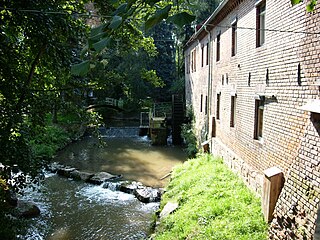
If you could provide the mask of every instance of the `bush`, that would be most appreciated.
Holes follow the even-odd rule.
[[[30,141],[30,144],[35,157],[35,158],[49,161],[54,155],[57,151],[59,149],[67,144],[70,139],[70,134],[60,127],[58,126],[53,125],[49,125],[44,128],[44,131],[35,136],[33,140]]]
[[[188,123],[182,124],[181,129],[181,136],[184,140],[186,145],[186,148],[185,149],[189,158],[194,158],[198,152],[197,141],[196,135],[194,131],[194,116],[192,108],[191,107],[187,109],[187,118],[189,119]]]

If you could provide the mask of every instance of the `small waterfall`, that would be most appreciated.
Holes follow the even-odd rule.
[[[110,138],[115,137],[120,138],[133,137],[137,137],[139,134],[139,127],[112,127],[108,128],[100,128],[99,130],[103,138],[104,137]]]
[[[119,191],[120,189],[120,185],[121,187],[122,182],[105,182],[102,187],[108,189],[110,189],[112,191]]]

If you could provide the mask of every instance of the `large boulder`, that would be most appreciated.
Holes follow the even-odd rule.
[[[30,202],[19,200],[18,201],[17,207],[18,215],[25,218],[31,218],[36,217],[40,215],[40,209],[34,204]]]
[[[115,175],[105,172],[101,172],[94,174],[89,180],[88,178],[88,182],[99,185],[103,183],[104,182],[108,181],[112,181],[120,179],[123,176],[119,175]]]

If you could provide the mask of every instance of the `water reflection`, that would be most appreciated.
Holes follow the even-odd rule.
[[[161,178],[169,173],[174,165],[180,164],[186,159],[186,155],[179,147],[169,146],[151,146],[150,142],[145,138],[141,138],[137,137],[133,138],[104,138],[106,145],[105,147],[100,147],[96,139],[87,137],[76,144],[70,146],[58,154],[56,161],[76,167],[80,169],[93,172],[106,171],[115,174],[122,174],[125,179],[139,181],[149,186],[158,187],[163,187],[167,182],[169,178],[161,179]]]

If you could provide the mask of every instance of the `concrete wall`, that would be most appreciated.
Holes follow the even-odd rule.
[[[270,167],[276,166],[284,172],[285,184],[276,207],[275,217],[270,228],[270,238],[279,239],[292,239],[304,236],[312,240],[316,225],[315,221],[319,205],[319,192],[320,177],[319,173],[320,157],[320,144],[318,114],[298,109],[310,100],[319,98],[319,86],[315,85],[316,81],[320,78],[320,35],[311,33],[319,33],[319,7],[313,15],[306,12],[304,3],[293,7],[289,0],[266,0],[266,42],[260,47],[256,47],[256,0],[245,0],[232,5],[227,5],[220,12],[225,16],[219,21],[213,20],[211,32],[212,39],[210,51],[212,55],[211,82],[206,84],[208,73],[205,77],[198,72],[191,74],[186,74],[186,92],[188,103],[193,105],[197,123],[198,133],[206,129],[212,153],[223,156],[226,163],[243,177],[247,184],[260,195],[264,175],[263,171]],[[265,100],[262,139],[254,139],[255,117],[255,101],[261,95]],[[197,111],[200,96],[209,85],[209,125],[206,128],[203,114]],[[231,57],[231,23],[237,18],[237,54]],[[221,94],[220,109],[220,120],[216,120],[216,137],[211,136],[212,119],[216,116],[217,93]],[[296,220],[302,214],[309,220],[305,223],[300,221],[296,226],[296,230],[289,231],[292,222],[284,225],[287,221],[289,212]],[[231,97],[236,92],[236,115],[234,127],[230,127]],[[221,56],[220,61],[216,62],[216,35],[221,32]],[[200,44],[195,40],[186,50],[186,54]],[[292,215],[292,206],[298,209]]]

